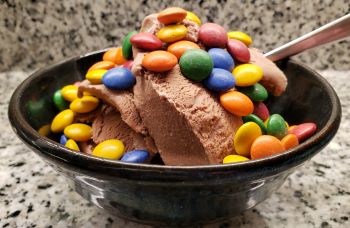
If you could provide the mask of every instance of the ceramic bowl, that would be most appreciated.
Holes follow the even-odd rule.
[[[280,97],[271,97],[268,103],[271,113],[280,113],[289,123],[294,124],[312,121],[316,123],[318,127],[317,133],[295,148],[277,155],[247,162],[223,165],[191,166],[182,167],[142,164],[133,164],[104,159],[73,151],[48,138],[40,136],[37,131],[39,127],[49,123],[57,112],[52,104],[52,96],[56,90],[66,85],[82,79],[90,66],[101,59],[104,50],[82,56],[71,58],[54,65],[49,66],[30,75],[16,90],[12,96],[9,108],[9,118],[15,132],[23,142],[59,172],[73,181],[75,190],[82,196],[97,206],[106,210],[112,214],[142,223],[158,225],[185,225],[204,224],[227,219],[253,207],[267,198],[282,185],[288,176],[297,168],[322,150],[332,139],[339,127],[341,116],[341,108],[339,100],[334,90],[326,80],[316,72],[301,64],[292,60],[283,61],[280,66],[287,76],[289,83],[286,92]]]

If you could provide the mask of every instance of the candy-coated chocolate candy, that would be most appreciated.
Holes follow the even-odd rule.
[[[65,145],[66,147],[73,150],[80,151],[78,144],[73,140],[72,139],[68,139]]]
[[[159,38],[152,34],[147,32],[142,32],[132,36],[130,39],[132,46],[149,51],[151,51],[159,49],[162,47],[162,42]]]
[[[144,150],[132,150],[127,152],[122,156],[121,161],[133,163],[144,163],[150,156],[148,152]]]
[[[120,68],[115,68],[110,70],[105,73],[102,79],[102,83],[108,88],[114,90],[123,90],[131,88],[135,83],[136,82],[136,78],[135,77],[129,69],[122,67]]]
[[[74,113],[72,110],[68,109],[66,109],[57,114],[54,118],[51,124],[51,130],[53,133],[57,133],[61,132],[69,125],[73,123],[74,119]]]
[[[296,128],[297,126],[298,125],[293,125],[288,127],[288,132]]]
[[[262,135],[262,133],[260,127],[256,123],[252,122],[247,122],[240,126],[237,131],[234,137],[234,146],[236,153],[243,156],[248,157],[250,156],[250,152],[251,146],[255,139]]]
[[[92,70],[87,73],[85,77],[86,77],[86,79],[90,81],[93,84],[100,84],[102,83],[102,79],[103,75],[109,70],[103,69],[95,69],[97,70]]]
[[[297,125],[295,128],[289,130],[288,133],[296,135],[300,143],[301,142],[302,142],[313,135],[316,131],[317,130],[317,126],[315,123],[309,122],[310,123],[305,123]]]
[[[63,97],[61,93],[61,90],[57,90],[54,94],[53,97],[53,101],[56,108],[60,111],[67,109],[69,104],[67,102]]]
[[[70,105],[70,109],[77,113],[87,113],[92,111],[96,109],[99,104],[99,99],[95,97],[91,96],[83,96],[82,98],[78,98],[72,101],[72,102]]]
[[[116,51],[116,59],[115,63],[118,65],[122,65],[128,60],[124,58],[123,55],[122,47],[118,47]]]
[[[60,144],[65,145],[68,139],[63,133],[60,138]]]
[[[50,133],[50,124],[45,124],[47,125],[44,125],[38,129],[39,136],[40,135],[45,137],[48,136]]]
[[[181,24],[176,24],[178,25],[169,25],[162,28],[157,32],[157,36],[160,40],[164,42],[169,43],[181,40],[182,39],[185,37],[188,31],[188,30],[185,26]]]
[[[245,95],[244,94],[237,91],[230,91],[220,96],[220,102],[223,107],[228,111],[235,115],[240,116],[246,116],[252,113],[254,108],[254,106],[251,100]]]
[[[92,136],[92,129],[89,125],[80,123],[75,123],[67,126],[64,130],[64,134],[69,138],[79,142],[82,142],[90,140]]]
[[[124,39],[122,45],[122,54],[124,59],[128,60],[132,58],[132,45],[130,41],[130,38],[134,35],[138,33],[135,31],[133,31],[128,34],[127,35]]]
[[[66,85],[68,86],[64,86],[61,90],[61,93],[64,99],[70,102],[71,102],[75,99],[77,98],[78,87],[74,85]]]
[[[257,159],[269,156],[280,153],[284,151],[284,147],[279,139],[273,136],[269,135],[262,135],[255,139],[250,149],[251,159]]]
[[[130,60],[126,62],[123,64],[123,67],[129,69],[131,71],[133,64],[134,61],[132,60]]]
[[[171,24],[175,24],[182,21],[186,18],[187,14],[187,11],[181,8],[177,7],[170,7],[160,12],[157,17],[158,21],[166,25]]]
[[[148,70],[155,72],[163,72],[171,70],[177,63],[178,61],[175,55],[171,54],[171,53],[166,51],[158,50],[159,51],[154,51],[149,53],[145,55],[142,61],[142,66],[144,67]]]
[[[114,62],[106,61],[101,61],[99,62],[98,62],[91,66],[88,70],[88,72],[94,70],[100,69],[104,69],[107,70],[115,67],[116,66]]]
[[[181,57],[179,63],[182,74],[189,79],[198,82],[203,80],[210,76],[211,73],[213,68],[213,62],[211,58],[207,52],[203,50],[199,49],[190,49],[185,52]]]
[[[251,100],[255,102],[259,101],[263,101],[267,99],[268,97],[268,93],[266,89],[261,84],[257,83],[252,86],[244,87],[240,87],[238,90],[248,96]]]
[[[234,61],[230,54],[225,50],[220,48],[211,48],[208,52],[212,59],[214,64],[214,68],[219,68],[224,69],[228,71],[232,71],[234,67]]]
[[[243,64],[234,68],[233,72],[232,73],[234,76],[236,80],[236,85],[239,86],[245,87],[248,86],[252,86],[262,79],[263,75],[263,71],[262,70],[259,66],[252,64]]]
[[[112,62],[116,64],[118,63],[116,62],[118,49],[119,48],[115,47],[113,48],[112,48],[107,51],[103,54],[103,61],[107,61]],[[122,50],[119,47],[120,51]]]
[[[260,128],[262,132],[262,134],[266,134],[266,128],[263,121],[257,116],[253,114],[249,114],[249,115],[242,117],[243,122],[254,122],[259,125]]]
[[[266,105],[262,102],[256,102],[255,101],[254,106],[253,114],[257,115],[258,117],[264,121],[267,120],[267,119],[270,115],[269,111]]]
[[[240,62],[244,63],[248,63],[250,60],[250,54],[249,50],[246,45],[242,42],[238,40],[232,39],[228,39],[227,45],[227,49],[229,53],[230,53],[232,57]]]
[[[200,49],[200,47],[195,43],[190,41],[184,40],[180,41],[178,41],[168,46],[167,51],[173,54],[178,58],[176,59],[180,59],[180,58],[187,50],[192,49]]]
[[[213,23],[206,23],[202,25],[201,24],[199,31],[198,37],[201,42],[207,47],[216,47],[225,48],[228,40],[227,33],[223,27],[217,24]]]
[[[235,83],[234,77],[232,77],[232,75],[229,71],[222,69],[218,68],[214,68],[211,73],[209,77],[204,80],[203,79],[203,84],[209,89],[216,92],[223,92],[228,90],[234,87]]]
[[[253,42],[250,36],[245,33],[244,33],[240,31],[231,31],[227,33],[229,39],[233,39],[238,40],[242,42],[247,46],[250,46],[252,43]]]
[[[299,142],[297,136],[293,134],[287,134],[286,136],[282,138],[281,142],[284,147],[285,150],[287,150],[297,146],[298,144],[299,146]]]
[[[236,162],[248,161],[249,159],[243,156],[237,155],[230,155],[226,156],[223,160],[223,164],[235,163]]]
[[[286,135],[288,131],[285,121],[281,115],[277,114],[274,114],[270,116],[267,121],[267,134],[274,136],[280,139],[281,139]]]
[[[117,139],[109,139],[98,144],[94,149],[92,153],[95,157],[96,156],[109,159],[113,159],[117,160],[121,158],[123,155],[125,151],[125,147],[122,141],[121,141]]]
[[[196,14],[192,13],[194,12],[187,11],[187,15],[185,19],[188,20],[195,22],[197,25],[201,25],[201,21]]]

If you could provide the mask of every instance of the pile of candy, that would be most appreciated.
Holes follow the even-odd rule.
[[[226,32],[224,28],[214,23],[206,23],[202,25],[200,19],[193,13],[177,7],[172,7],[160,12],[157,18],[164,25],[155,35],[145,32],[130,32],[123,41],[122,47],[109,49],[103,56],[103,60],[91,66],[85,77],[93,84],[102,84],[112,90],[128,90],[136,83],[136,79],[131,70],[133,63],[132,47],[147,51],[142,60],[142,68],[152,72],[166,72],[172,69],[178,64],[184,77],[195,82],[201,83],[207,88],[220,96],[220,102],[224,109],[237,116],[242,117],[244,123],[235,134],[233,141],[234,148],[237,154],[224,157],[223,163],[228,163],[260,158],[272,155],[294,147],[313,134],[316,130],[316,125],[312,122],[289,127],[287,122],[278,114],[271,115],[263,102],[268,98],[268,92],[259,82],[263,76],[263,70],[258,66],[250,63],[250,53],[248,48],[253,40],[246,34],[239,31]],[[55,93],[53,97],[54,104],[61,111],[53,120],[51,126],[51,132],[62,134],[60,143],[73,150],[80,150],[77,142],[85,142],[91,140],[92,134],[92,128],[86,123],[78,123],[75,117],[78,114],[90,113],[97,109],[100,103],[99,99],[84,91],[83,97],[78,97],[78,85],[67,85]],[[125,153],[124,143],[117,139],[110,139],[99,144],[94,148],[92,154],[100,157],[131,162],[146,162],[149,158],[149,152],[142,150],[136,150]],[[188,28],[180,23],[184,20],[195,22],[199,26],[198,42],[184,40],[188,32]]]

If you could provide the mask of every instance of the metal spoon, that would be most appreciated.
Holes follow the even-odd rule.
[[[265,57],[273,61],[276,61],[288,57],[292,56],[304,51],[324,44],[339,40],[350,36],[350,14],[348,14],[327,24],[322,26],[319,28],[285,44],[265,54]]]

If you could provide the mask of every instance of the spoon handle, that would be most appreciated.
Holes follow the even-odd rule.
[[[288,57],[295,55],[306,50],[328,43],[341,39],[345,38],[350,35],[350,14],[348,14],[331,22],[319,28],[285,44],[265,54],[265,57],[273,61],[276,61]]]

